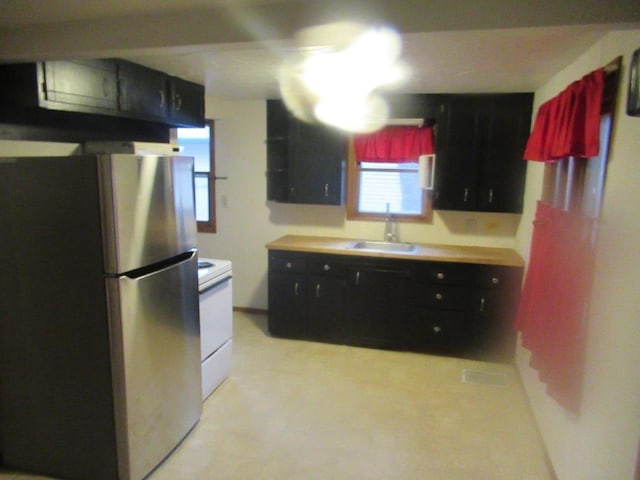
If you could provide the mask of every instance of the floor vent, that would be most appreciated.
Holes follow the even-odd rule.
[[[507,376],[505,373],[491,372],[469,369],[463,369],[462,379],[463,383],[476,384],[499,386],[507,386]]]

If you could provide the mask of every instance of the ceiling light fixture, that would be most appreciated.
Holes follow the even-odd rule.
[[[388,106],[379,91],[396,87],[408,77],[408,67],[400,60],[401,40],[396,31],[387,26],[369,27],[353,23],[340,23],[313,27],[301,31],[296,37],[297,50],[286,58],[281,67],[279,78],[280,90],[285,104],[296,117],[308,122],[321,122],[346,131],[361,133],[374,131],[384,126],[388,117]]]

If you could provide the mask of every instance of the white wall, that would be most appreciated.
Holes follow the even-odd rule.
[[[217,181],[216,194],[218,221],[218,234],[200,234],[198,239],[201,256],[232,259],[234,274],[234,306],[267,309],[267,253],[265,244],[285,234],[300,234],[371,239],[382,239],[384,226],[381,222],[347,221],[345,206],[321,206],[295,205],[266,202],[266,101],[232,101],[207,98],[206,107],[207,117],[215,119],[216,167],[218,176],[229,176],[228,180]],[[478,214],[458,212],[436,212],[432,224],[400,223],[399,231],[401,241],[489,246],[513,248],[521,215],[503,214]]]
[[[542,434],[559,480],[632,480],[640,434],[640,298],[638,284],[640,264],[640,118],[627,116],[625,112],[628,80],[628,66],[631,53],[640,46],[640,30],[611,32],[536,92],[536,106],[554,96],[572,81],[622,55],[624,62],[605,188],[597,251],[592,300],[588,320],[588,336],[582,406],[579,415],[569,415],[550,398],[537,378],[537,373],[528,366],[530,352],[518,347],[517,364]],[[542,181],[542,165],[531,164],[527,181],[526,206],[517,236],[517,250],[528,260],[535,201],[540,197]]]

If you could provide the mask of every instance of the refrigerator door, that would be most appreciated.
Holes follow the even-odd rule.
[[[144,156],[125,154],[98,155],[104,237],[105,272],[110,273],[123,273],[173,257],[196,247],[197,224],[195,218],[193,159],[189,157]]]
[[[197,271],[196,251],[192,251],[180,262],[138,277],[123,276],[106,278],[109,314],[114,392],[114,403],[119,476],[120,480],[140,480],[159,464],[194,426],[201,415],[201,382]]]

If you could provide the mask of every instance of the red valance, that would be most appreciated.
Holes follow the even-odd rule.
[[[550,206],[538,201],[534,225],[529,263],[516,319],[516,327],[522,334],[522,345],[531,352],[531,366],[538,370],[540,380],[547,384],[547,392],[568,410],[576,412],[579,408],[583,371],[585,340],[585,313],[589,295],[594,254],[591,240],[596,219],[580,216]]]
[[[524,158],[528,160],[550,162],[569,157],[589,158],[599,154],[599,136],[601,107],[604,88],[604,68],[600,68],[586,75],[580,80],[574,82],[558,95],[539,107],[533,128],[526,147]]]
[[[419,156],[434,153],[433,129],[429,127],[389,126],[370,134],[354,135],[355,154],[357,162],[374,162],[399,163],[418,162]]]

